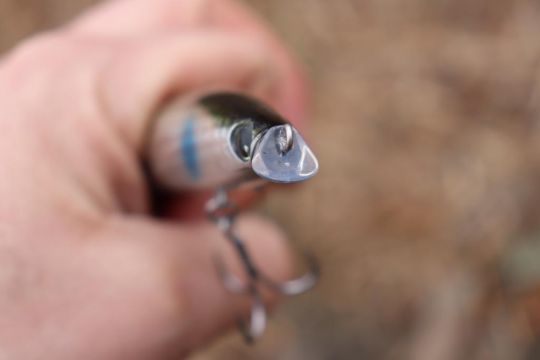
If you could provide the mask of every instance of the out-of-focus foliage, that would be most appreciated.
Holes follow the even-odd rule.
[[[321,285],[314,292],[289,302],[278,311],[266,337],[254,348],[246,348],[235,334],[194,357],[198,359],[522,359],[540,357],[540,185],[540,40],[540,4],[530,0],[249,0],[250,4],[268,20],[303,60],[312,83],[313,110],[311,140],[321,161],[321,174],[303,188],[273,193],[264,207],[283,224],[297,242],[313,249],[319,255],[324,271]],[[55,24],[93,2],[88,0],[0,0],[0,44],[5,50],[27,32]]]

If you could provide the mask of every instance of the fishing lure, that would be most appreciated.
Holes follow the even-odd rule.
[[[301,277],[282,283],[275,282],[257,268],[244,243],[233,231],[234,221],[239,209],[229,196],[231,190],[247,184],[255,185],[261,182],[292,183],[303,181],[312,177],[318,172],[318,161],[297,130],[280,116],[256,100],[240,94],[225,92],[219,92],[198,96],[184,97],[170,102],[156,116],[147,148],[147,157],[151,173],[158,184],[171,190],[186,191],[201,189],[215,189],[215,196],[206,204],[206,211],[210,219],[215,222],[237,252],[247,276],[247,281],[243,281],[228,271],[223,261],[218,258],[216,264],[225,287],[231,292],[250,296],[252,301],[250,321],[240,321],[240,329],[249,343],[262,334],[266,326],[267,313],[261,298],[259,286],[263,285],[282,294],[291,295],[303,293],[315,285],[319,273],[316,261],[313,257],[306,255],[309,271]]]

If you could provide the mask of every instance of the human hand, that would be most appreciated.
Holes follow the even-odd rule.
[[[241,89],[262,98],[292,120],[303,118],[304,88],[296,66],[281,46],[250,12],[230,0],[122,0],[102,5],[65,27],[30,39],[6,56],[0,64],[0,161],[3,171],[0,184],[0,359],[163,359],[181,357],[229,327],[238,313],[246,310],[245,304],[224,291],[211,263],[211,242],[223,241],[213,226],[202,221],[167,222],[149,217],[150,197],[140,161],[145,131],[152,114],[166,96],[205,87],[224,86]],[[267,221],[251,216],[240,220],[239,231],[248,241],[254,256],[265,271],[277,279],[288,276],[289,262],[283,234]],[[198,199],[178,200],[176,207],[193,212]]]

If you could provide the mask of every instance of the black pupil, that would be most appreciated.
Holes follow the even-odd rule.
[[[245,124],[239,126],[233,131],[232,135],[234,147],[237,156],[241,159],[245,161],[249,159],[252,140],[253,138],[253,127]]]

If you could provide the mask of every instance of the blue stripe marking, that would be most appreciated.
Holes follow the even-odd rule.
[[[198,161],[198,155],[195,132],[195,118],[189,118],[186,122],[183,129],[180,140],[181,142],[180,147],[181,155],[183,159],[189,174],[193,180],[198,180],[200,177],[200,169]]]

